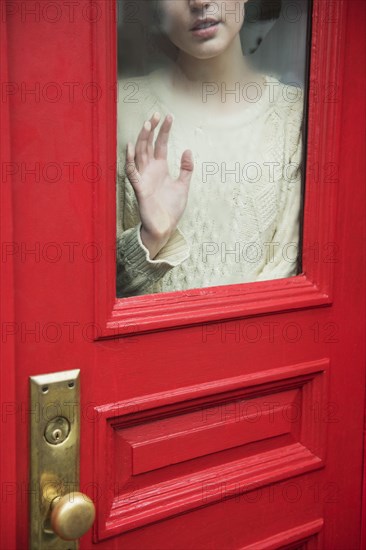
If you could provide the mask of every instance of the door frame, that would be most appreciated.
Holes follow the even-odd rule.
[[[309,115],[308,139],[316,146],[317,152],[308,151],[306,170],[306,196],[304,212],[304,229],[303,274],[283,281],[252,283],[243,291],[216,291],[201,289],[184,293],[183,303],[181,292],[178,296],[168,293],[162,297],[148,297],[128,298],[124,307],[115,297],[115,256],[111,254],[107,261],[96,263],[95,318],[99,329],[97,337],[109,337],[198,323],[203,321],[251,316],[260,313],[331,305],[333,263],[315,262],[311,243],[331,243],[334,227],[329,222],[336,209],[335,191],[326,201],[324,194],[325,186],[316,187],[319,183],[312,172],[312,167],[323,166],[337,158],[340,136],[340,114],[344,105],[340,96],[336,103],[313,103]],[[18,487],[16,474],[17,426],[22,411],[17,403],[15,349],[16,320],[14,314],[14,267],[12,254],[7,253],[5,261],[1,261],[0,270],[1,289],[7,288],[0,301],[0,317],[3,331],[0,346],[0,359],[3,367],[0,371],[2,415],[0,426],[1,441],[6,441],[6,453],[1,453],[2,494],[0,512],[7,520],[0,533],[0,547],[14,548],[17,528],[16,514],[17,500],[25,489]],[[310,84],[310,97],[316,95],[315,84],[320,91],[330,82],[339,82],[344,70],[344,52],[347,11],[351,9],[344,0],[330,3],[314,0],[313,24],[317,30],[316,40],[312,40],[312,62]],[[109,178],[115,156],[115,105],[109,95],[105,95],[95,111],[94,159],[107,169],[106,173]],[[95,234],[104,250],[108,250],[115,235],[114,218],[109,214],[115,211],[115,192],[105,180],[95,186]],[[95,66],[95,78],[106,86],[110,81],[112,65],[103,67],[103,61],[110,56],[109,46],[98,50],[98,45],[108,44],[111,21],[107,17],[105,27],[91,25],[94,34],[93,47]],[[14,246],[11,176],[3,185],[3,170],[0,190],[0,222],[1,242],[10,247]],[[11,151],[11,130],[8,101],[0,101],[1,126],[0,147],[3,165],[16,160],[16,152]],[[2,3],[0,22],[0,81],[9,83],[7,37],[7,21]],[[335,21],[323,30],[320,23],[327,7]],[[366,468],[364,470],[363,518],[366,525]],[[158,311],[165,302],[164,309],[168,314],[166,320],[159,319]],[[215,306],[212,297],[220,297],[221,307]],[[362,536],[362,548],[366,549],[366,529]]]
[[[303,156],[306,160],[304,174],[306,185],[304,208],[302,260],[302,273],[290,278],[200,289],[116,299],[116,275],[115,224],[116,206],[115,189],[110,183],[112,167],[116,167],[116,109],[118,86],[115,79],[116,39],[116,12],[108,8],[107,2],[103,8],[104,16],[92,26],[93,79],[100,86],[101,98],[94,113],[93,162],[100,168],[101,178],[94,186],[94,242],[101,256],[95,263],[95,339],[121,336],[222,320],[251,317],[260,314],[332,305],[333,268],[337,258],[337,250],[334,236],[337,205],[337,163],[340,140],[340,122],[342,102],[342,89],[338,84],[341,80],[344,68],[346,17],[346,2],[342,0],[331,2],[313,0],[310,64],[309,81],[309,112],[304,114],[308,126],[306,135],[311,147],[304,147]],[[101,257],[104,250],[107,257]]]

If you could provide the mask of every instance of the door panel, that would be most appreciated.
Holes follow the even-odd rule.
[[[93,529],[80,540],[80,548],[123,549],[329,549],[359,549],[360,536],[364,390],[364,260],[358,251],[364,235],[363,136],[362,62],[364,54],[364,3],[314,1],[310,85],[302,274],[291,279],[115,300],[115,35],[114,2],[84,2],[72,8],[59,1],[57,13],[40,1],[32,15],[22,2],[9,4],[1,13],[1,26],[7,30],[7,71],[1,113],[9,115],[10,132],[3,141],[10,152],[2,171],[2,208],[8,208],[2,266],[2,280],[13,280],[9,296],[14,298],[14,318],[11,298],[2,311],[4,355],[11,366],[11,348],[15,347],[15,368],[1,372],[8,387],[6,422],[1,425],[9,444],[5,492],[2,502],[7,519],[4,538],[8,548],[28,548],[28,493],[37,490],[29,486],[28,430],[30,411],[28,396],[29,376],[80,368],[81,408],[80,490],[94,498],[98,516]],[[326,177],[335,164],[335,177]],[[329,98],[329,85],[337,94]]]
[[[174,397],[170,391],[98,408],[96,432],[98,463],[95,479],[100,487],[109,487],[109,494],[104,496],[99,508],[100,516],[100,538],[127,531],[146,524],[223,499],[224,493],[237,495],[270,483],[323,467],[324,437],[324,423],[316,422],[317,408],[323,411],[325,405],[327,360],[280,368],[182,389]]]

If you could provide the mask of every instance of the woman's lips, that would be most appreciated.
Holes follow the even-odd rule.
[[[209,38],[215,35],[218,30],[218,29],[220,22],[217,22],[206,28],[193,29],[189,32],[191,32],[193,36],[205,38]]]

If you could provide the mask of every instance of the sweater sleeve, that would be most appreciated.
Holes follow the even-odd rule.
[[[290,107],[290,113],[284,128],[286,140],[284,163],[280,184],[279,207],[276,227],[271,242],[266,245],[266,263],[257,277],[257,281],[290,277],[297,274],[298,266],[300,235],[300,222],[302,187],[302,146],[303,142],[302,133],[302,116],[303,108],[302,103]]]
[[[117,224],[116,247],[117,279],[117,297],[126,297],[153,292],[153,285],[163,277],[166,273],[186,260],[190,254],[190,247],[186,237],[178,226],[165,245],[153,259],[150,256],[149,250],[145,247],[141,239],[141,222],[138,205],[134,190],[125,173],[125,152],[128,139],[135,142],[143,122],[151,116],[149,105],[144,101],[144,97],[149,97],[145,89],[145,82],[141,77],[137,80],[140,97],[138,101],[130,106],[123,101],[123,91],[130,85],[130,81],[123,79],[119,82],[118,130],[117,199]],[[128,85],[124,86],[127,81]]]

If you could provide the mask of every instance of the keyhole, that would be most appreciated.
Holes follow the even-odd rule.
[[[62,434],[60,429],[56,429],[55,431],[54,429],[53,436],[54,440],[57,442],[60,438]]]
[[[50,444],[57,445],[63,442],[68,436],[70,432],[70,424],[68,420],[64,417],[55,417],[54,419],[50,420],[46,427],[45,432],[45,438]]]

